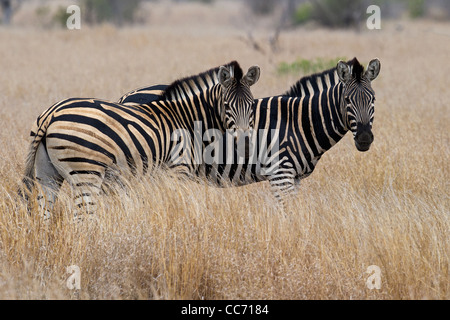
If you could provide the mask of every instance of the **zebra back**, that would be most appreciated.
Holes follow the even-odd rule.
[[[165,90],[169,85],[155,85],[148,87],[144,87],[133,90],[120,97],[117,103],[121,104],[130,105],[138,105],[147,104],[153,101],[160,100]]]

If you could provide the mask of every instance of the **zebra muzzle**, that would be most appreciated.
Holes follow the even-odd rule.
[[[355,145],[358,151],[364,152],[369,150],[369,149],[371,145],[374,140],[374,136],[370,128],[371,127],[367,128],[364,128],[364,130],[358,130],[356,135],[355,136],[354,141],[355,139]]]

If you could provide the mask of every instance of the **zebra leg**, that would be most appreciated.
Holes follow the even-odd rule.
[[[99,165],[93,160],[89,158],[77,157],[75,152],[68,155],[67,148],[62,148],[58,146],[52,146],[48,142],[48,147],[49,151],[48,155],[54,165],[61,174],[64,179],[68,182],[72,189],[72,194],[74,198],[74,203],[75,207],[73,211],[74,220],[82,220],[84,212],[91,214],[96,211],[97,207],[95,203],[94,198],[99,195],[103,181],[105,177],[106,165]]]
[[[268,178],[269,180],[272,192],[277,200],[282,205],[283,211],[287,211],[289,201],[296,189],[295,179],[295,175],[293,174],[292,169],[280,169]]]
[[[192,168],[190,166],[183,164],[179,164],[181,165],[177,165],[170,167],[171,171],[177,176],[183,177],[189,180],[195,180],[197,177],[194,173]]]
[[[41,187],[38,196],[39,210],[43,217],[44,221],[51,218],[51,212],[59,190],[64,180],[52,163],[46,150],[46,147],[41,143],[38,148],[36,154],[35,165],[36,179]]]

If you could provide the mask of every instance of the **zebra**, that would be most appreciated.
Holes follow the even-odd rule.
[[[373,129],[375,93],[370,84],[379,75],[381,62],[376,58],[370,61],[366,71],[356,58],[349,61],[339,61],[335,67],[300,79],[283,94],[254,100],[253,108],[254,122],[252,140],[252,155],[246,157],[246,162],[238,163],[235,156],[226,157],[226,135],[221,148],[225,152],[224,159],[232,159],[224,163],[214,164],[207,168],[208,179],[220,187],[245,185],[268,180],[275,196],[286,208],[286,202],[299,186],[300,180],[309,176],[324,153],[341,140],[348,131],[352,132],[356,149],[362,152],[368,151],[374,139]],[[157,95],[147,97],[140,95],[139,99],[165,99]],[[127,101],[131,104],[137,96],[129,95]],[[264,147],[268,147],[264,154],[260,152]],[[144,89],[151,90],[152,86]],[[274,161],[267,161],[269,157]],[[265,157],[266,161],[261,161]]]
[[[70,183],[75,195],[74,200],[76,208],[74,215],[75,220],[82,219],[83,212],[94,213],[97,207],[93,199],[99,194],[106,179],[117,178],[124,172],[129,172],[134,175],[146,175],[155,167],[167,167],[187,176],[193,176],[201,170],[201,164],[190,162],[177,162],[177,143],[171,139],[171,133],[179,129],[192,132],[196,123],[201,122],[203,133],[212,128],[224,131],[229,128],[227,124],[238,122],[229,118],[245,111],[247,118],[245,122],[249,127],[253,122],[251,110],[254,98],[249,88],[258,81],[261,69],[257,66],[251,67],[245,75],[237,62],[233,61],[226,65],[211,69],[197,75],[177,80],[163,91],[164,100],[137,105],[120,104],[100,99],[70,98],[56,103],[38,117],[31,130],[31,141],[26,161],[24,184],[30,190],[36,180],[40,184],[39,207],[43,209],[44,220],[48,220],[59,190],[64,180]],[[82,212],[77,209],[86,209]]]

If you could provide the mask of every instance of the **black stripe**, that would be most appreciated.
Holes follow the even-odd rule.
[[[101,177],[101,173],[97,171],[89,170],[74,170],[69,172],[70,175],[85,174],[90,174],[95,175],[99,177]]]
[[[91,159],[78,157],[70,157],[66,158],[58,159],[59,161],[64,162],[71,162],[84,163],[88,163],[96,165],[103,167],[107,167],[107,165],[105,163]]]
[[[47,135],[47,138],[54,138],[68,141],[77,144],[94,151],[101,153],[105,155],[112,160],[115,165],[116,163],[116,159],[114,155],[105,149],[98,145],[84,139],[72,135],[57,133],[52,133]],[[52,149],[65,149],[65,147],[55,147]]]
[[[99,188],[97,185],[97,184],[89,182],[79,182],[81,183],[76,183],[75,186],[78,187],[84,187],[84,186],[88,187],[92,187]]]
[[[301,112],[302,128],[304,133],[304,137],[311,150],[313,153],[313,155],[309,155],[309,153],[305,155],[307,160],[310,161],[312,156],[318,155],[318,151],[315,145],[314,139],[313,139],[310,126],[311,122],[311,120],[309,117],[309,94],[306,94],[301,107],[302,114]],[[308,90],[307,88],[304,89]]]
[[[313,95],[311,100],[311,104],[312,114],[311,112],[312,119],[310,119],[312,122],[314,132],[318,143],[322,149],[328,150],[331,146],[328,137],[325,132],[322,122],[322,118],[320,117],[319,106],[319,89],[316,81],[310,81],[313,91]],[[326,95],[326,92],[323,94]]]

